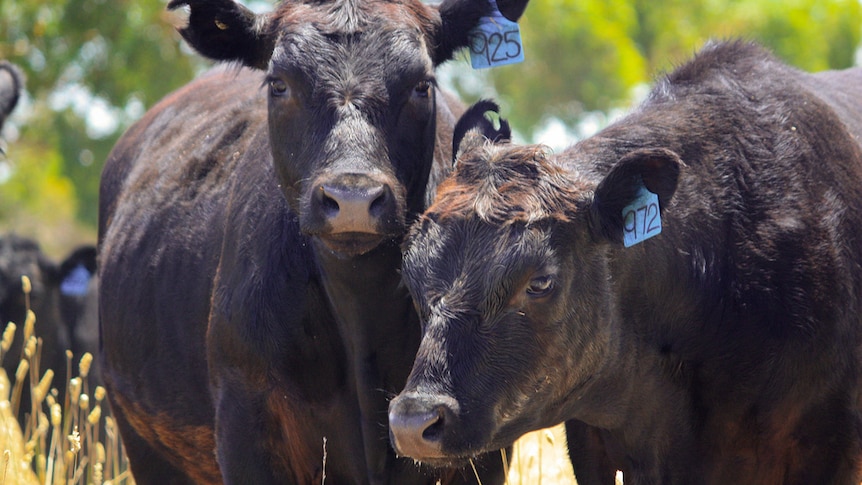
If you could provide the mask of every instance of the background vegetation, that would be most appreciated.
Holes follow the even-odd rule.
[[[0,57],[16,62],[27,74],[27,96],[4,131],[9,147],[7,160],[0,160],[0,231],[12,230],[37,237],[54,256],[77,243],[93,240],[97,218],[98,179],[104,160],[117,137],[163,95],[189,81],[208,64],[185,48],[174,28],[183,19],[165,11],[166,0],[71,0],[60,2],[42,0],[3,0],[0,4]],[[790,63],[807,70],[842,68],[858,63],[862,18],[861,0],[542,0],[532,0],[521,23],[526,55],[525,63],[482,71],[472,71],[462,58],[450,63],[442,77],[469,101],[485,95],[500,98],[522,141],[542,140],[558,147],[595,130],[639,98],[655,76],[687,58],[708,39],[738,36],[761,41]],[[268,10],[272,2],[253,2],[254,10]]]

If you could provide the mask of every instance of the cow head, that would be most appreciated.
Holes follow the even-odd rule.
[[[590,381],[614,355],[616,326],[613,322],[613,298],[609,289],[608,253],[617,245],[622,246],[622,208],[634,198],[641,180],[667,205],[674,192],[681,161],[667,150],[639,150],[624,157],[600,183],[554,163],[545,147],[495,144],[473,132],[465,136],[454,173],[440,185],[435,201],[410,230],[405,245],[403,276],[421,315],[423,338],[406,388],[389,404],[391,439],[399,454],[440,466],[451,466],[468,457],[506,446],[525,433],[566,420],[577,406],[587,406]]]
[[[210,58],[237,62],[266,71],[264,87],[268,93],[270,143],[279,183],[293,209],[299,213],[302,232],[319,238],[332,251],[349,256],[367,252],[384,240],[403,235],[408,215],[422,211],[435,147],[437,89],[433,69],[453,56],[454,51],[468,44],[468,33],[491,8],[487,1],[446,0],[436,8],[416,0],[394,1],[372,0],[285,0],[273,13],[255,14],[230,0],[173,0],[168,8],[189,5],[189,24],[180,32],[195,49]],[[520,16],[528,0],[501,1],[501,11],[512,19]]]

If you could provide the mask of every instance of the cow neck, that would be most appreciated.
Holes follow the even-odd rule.
[[[336,320],[351,365],[349,370],[362,416],[362,428],[366,459],[373,475],[382,474],[394,455],[388,452],[387,440],[381,438],[381,425],[386,423],[388,399],[403,389],[420,342],[420,326],[408,293],[400,280],[401,251],[397,241],[387,242],[366,254],[352,258],[340,258],[315,241],[314,247],[323,287]]]

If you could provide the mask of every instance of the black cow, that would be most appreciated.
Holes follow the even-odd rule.
[[[95,309],[95,295],[91,280],[96,270],[96,248],[91,245],[80,246],[58,264],[45,255],[36,241],[11,233],[0,236],[0,321],[4,326],[9,322],[16,323],[16,333],[11,347],[4,356],[3,366],[11,380],[14,376],[22,355],[28,303],[36,318],[33,334],[43,342],[39,362],[40,373],[52,368],[55,374],[53,386],[62,389],[66,373],[66,350],[71,350],[77,358],[85,352],[96,352],[96,340],[86,338],[98,325]],[[24,392],[20,414],[30,413],[29,393]],[[29,303],[22,283],[22,276],[27,276],[30,281]]]
[[[0,62],[0,127],[1,129],[6,119],[16,106],[20,97],[24,84],[24,80],[23,75],[18,67],[11,63],[5,60]]]
[[[108,157],[102,177],[100,201],[100,310],[103,375],[137,483],[321,483],[414,483],[434,483],[442,472],[423,470],[408,459],[398,459],[388,443],[387,401],[404,386],[420,339],[419,321],[400,278],[400,243],[408,223],[424,210],[433,188],[451,165],[451,130],[462,106],[436,89],[433,69],[467,44],[469,31],[490,8],[486,1],[447,0],[435,7],[416,1],[286,1],[272,14],[255,15],[230,1],[174,0],[169,7],[190,6],[190,17],[182,35],[203,55],[252,67],[214,71],[164,99],[127,132]],[[499,453],[478,462],[485,484],[502,480]],[[520,17],[527,0],[499,2],[509,18]],[[474,480],[472,471],[448,472],[455,479]]]
[[[788,67],[757,46],[741,42],[711,44],[656,85],[645,102],[625,118],[554,157],[540,146],[494,145],[468,134],[454,175],[441,184],[434,203],[408,234],[403,265],[404,278],[420,310],[424,336],[406,389],[389,404],[392,440],[399,453],[433,464],[452,465],[461,458],[508,445],[525,432],[569,420],[572,441],[597,459],[578,483],[613,483],[613,469],[623,470],[626,484],[858,484],[862,478],[862,424],[860,418],[862,311],[862,68],[811,74]],[[586,469],[576,448],[571,453],[577,472]],[[653,238],[632,238],[645,225]]]
[[[0,62],[0,130],[1,132],[6,120],[18,103],[24,84],[24,78],[19,68],[10,62],[4,60]],[[5,147],[2,139],[0,139],[0,158],[5,154]]]

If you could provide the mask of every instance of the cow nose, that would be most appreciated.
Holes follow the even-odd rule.
[[[333,183],[320,184],[314,202],[322,218],[330,228],[330,233],[334,234],[354,232],[359,233],[379,233],[378,225],[387,215],[387,211],[394,210],[394,206],[391,202],[392,192],[388,186],[382,183],[349,184]]]
[[[442,443],[444,432],[454,415],[451,405],[440,399],[434,399],[411,397],[398,397],[390,403],[389,421],[391,440],[394,448],[399,455],[406,456],[419,460],[438,458],[444,458]]]

